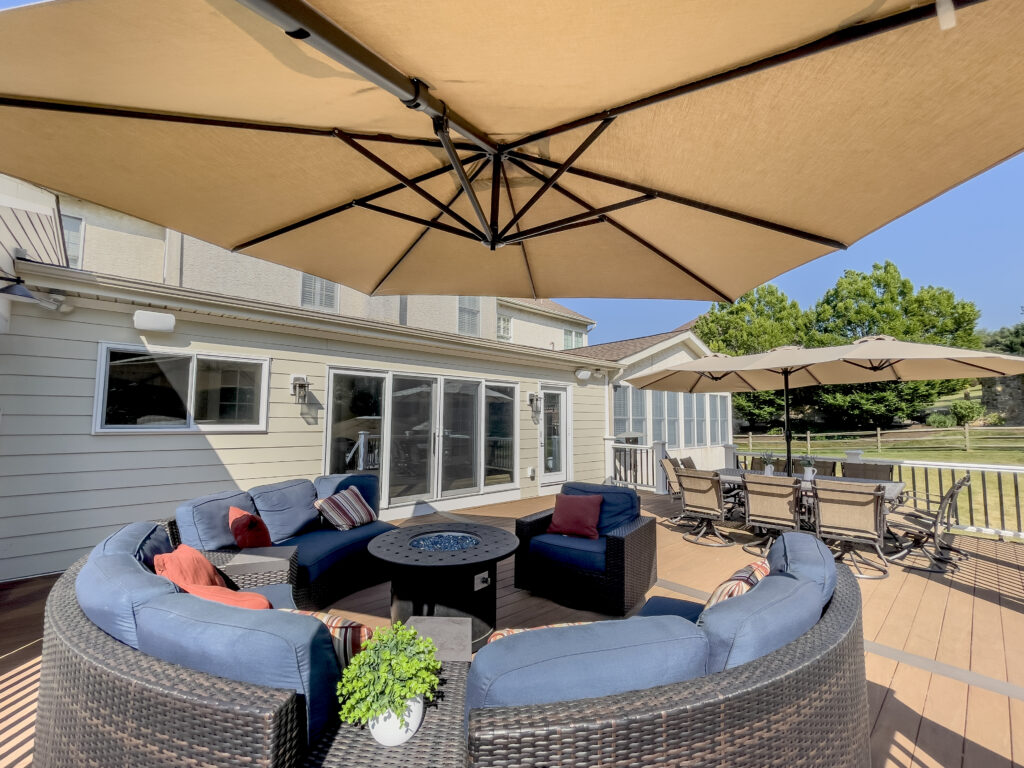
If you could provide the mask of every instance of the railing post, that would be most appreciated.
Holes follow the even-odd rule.
[[[809,456],[811,455],[811,434],[808,429],[806,432],[806,455]]]
[[[971,448],[970,441],[970,428],[969,424],[964,424],[964,432],[965,446],[964,450],[969,452]]]
[[[880,453],[882,449],[881,428],[876,426],[876,450]]]
[[[752,432],[748,432],[747,438],[748,440],[748,451],[753,451],[753,437]]]
[[[368,448],[368,437],[370,433],[367,431],[359,431],[357,443],[358,447],[357,460],[357,470],[361,471],[366,468],[366,459]]]
[[[607,436],[603,438],[604,442],[604,451],[606,472],[605,476],[607,484],[615,481],[614,452],[615,437],[611,436]]]
[[[663,495],[668,493],[667,478],[661,462],[663,458],[668,458],[668,454],[666,448],[666,441],[653,441],[652,446],[655,483],[655,493]]]

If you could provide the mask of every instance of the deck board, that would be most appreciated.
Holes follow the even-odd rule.
[[[866,654],[873,765],[906,768],[983,768],[1024,764],[1024,695],[1017,696],[1024,684],[1024,545],[958,536],[957,542],[972,555],[955,575],[927,574],[891,565],[889,579],[861,582],[865,640],[880,644]],[[28,766],[31,756],[43,599],[54,579],[49,577],[0,586],[3,632],[0,638],[0,766]],[[697,599],[738,568],[756,559],[738,546],[719,548],[696,546],[681,539],[685,529],[668,521],[679,510],[679,502],[645,493],[643,509],[657,519],[659,582],[648,594]],[[502,627],[597,619],[599,614],[569,609],[514,588],[512,558],[498,565],[498,625]],[[403,526],[454,519],[491,524],[513,531],[515,519],[551,505],[548,498],[485,506],[456,513],[436,513],[402,521]],[[376,626],[389,622],[390,600],[387,584],[367,588],[333,604],[354,619]],[[955,680],[940,668],[927,668],[929,660],[986,677]],[[727,527],[723,529],[741,544],[754,540],[747,533]],[[1019,687],[1006,694],[1006,686],[992,690],[991,681],[1004,681]]]

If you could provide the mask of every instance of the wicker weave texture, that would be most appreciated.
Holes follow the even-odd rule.
[[[295,766],[304,750],[304,709],[293,691],[268,688],[229,680],[183,668],[146,655],[123,644],[101,631],[80,611],[73,585],[84,559],[72,566],[56,583],[46,603],[40,686],[36,720],[34,767],[39,768],[69,768],[80,766],[224,766]]]
[[[607,697],[532,706],[477,709],[470,714],[469,753],[471,766],[531,766],[549,768],[593,768],[599,766],[666,766],[752,768],[823,766],[834,768],[868,768],[870,764],[868,712],[859,589],[848,569],[840,565],[835,596],[818,624],[798,640],[752,663],[691,681]]]

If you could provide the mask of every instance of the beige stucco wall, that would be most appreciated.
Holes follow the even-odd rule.
[[[334,367],[455,376],[513,382],[519,391],[519,482],[512,491],[470,496],[447,502],[449,508],[538,495],[539,479],[528,480],[529,468],[537,468],[539,429],[526,399],[544,383],[562,383],[574,391],[572,473],[577,479],[600,480],[604,471],[600,435],[604,417],[603,386],[575,387],[572,370],[525,358],[520,362],[497,358],[490,361],[479,348],[456,354],[449,348],[361,340],[357,333],[288,329],[277,323],[232,319],[179,310],[174,334],[140,334],[132,325],[132,313],[139,307],[125,301],[72,296],[73,312],[64,316],[28,303],[15,306],[9,333],[0,336],[0,464],[0,580],[62,570],[102,538],[129,521],[170,517],[180,502],[204,494],[298,477],[314,477],[324,472],[328,371]],[[270,376],[267,431],[258,433],[92,434],[99,342],[141,344],[153,348],[269,358]],[[308,405],[297,404],[288,390],[292,373],[306,374],[312,384]],[[398,517],[433,509],[433,504],[388,508],[384,517]]]
[[[61,213],[83,218],[81,269],[160,283],[164,281],[165,228],[76,198],[61,196]]]
[[[497,313],[510,316],[512,320],[512,343],[548,349],[559,350],[564,349],[564,330],[569,329],[583,332],[585,345],[587,338],[587,324],[570,318],[557,318],[530,311],[522,307],[498,300],[495,310],[495,322]]]

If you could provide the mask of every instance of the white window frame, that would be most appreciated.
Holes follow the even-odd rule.
[[[337,283],[318,276],[307,273],[301,273],[299,304],[301,308],[317,311],[323,311],[338,312],[340,299],[338,285]],[[333,287],[333,301],[330,305],[314,301],[308,304],[303,302],[304,284],[307,279],[313,281],[311,291],[315,299],[320,290],[324,290],[328,285]]]
[[[573,349],[583,347],[585,344],[584,332],[578,330],[569,328],[563,328],[563,349]]]
[[[214,432],[219,433],[266,433],[269,396],[270,358],[234,355],[198,350],[185,351],[174,348],[104,342],[99,342],[98,350],[92,433],[96,435],[105,434],[173,434]],[[165,426],[147,425],[128,425],[108,426],[103,424],[106,408],[108,370],[107,365],[108,354],[110,350],[189,358],[189,382],[186,406],[186,424]],[[195,398],[197,367],[197,358],[241,362],[261,365],[259,419],[257,424],[249,425],[225,424],[196,424],[195,419]]]
[[[496,320],[496,339],[500,341],[511,342],[513,339],[513,319],[511,315],[501,313],[497,313]],[[502,330],[503,320],[507,327],[507,334],[503,335]]]

